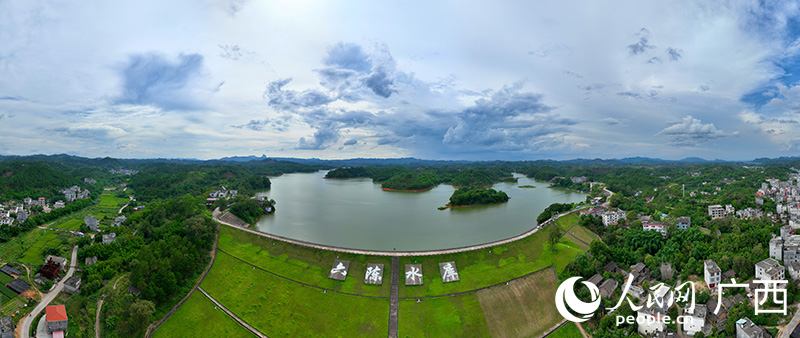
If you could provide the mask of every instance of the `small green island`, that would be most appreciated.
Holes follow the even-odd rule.
[[[490,188],[476,187],[464,187],[456,189],[450,198],[449,208],[474,206],[507,202],[509,199],[508,195],[504,192],[495,190]]]
[[[522,186],[518,186],[518,188],[524,188],[528,189],[532,188],[536,188],[536,186],[530,185],[520,185]]]

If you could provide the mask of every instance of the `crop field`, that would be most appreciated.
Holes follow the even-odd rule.
[[[0,273],[0,285],[5,285],[14,280],[14,278],[4,273]]]
[[[210,337],[253,337],[255,336],[226,314],[223,310],[216,308],[216,306],[200,292],[194,292],[184,304],[153,334],[153,338],[170,337],[183,337],[192,338],[201,336]]]

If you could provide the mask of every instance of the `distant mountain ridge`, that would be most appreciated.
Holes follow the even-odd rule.
[[[555,160],[549,159],[510,161],[488,160],[483,161],[461,160],[428,160],[411,157],[399,158],[367,158],[333,159],[278,157],[269,157],[265,154],[258,156],[233,156],[216,159],[203,160],[188,158],[169,158],[129,159],[105,157],[99,158],[89,158],[65,154],[55,154],[49,155],[38,154],[34,155],[0,155],[0,162],[20,160],[38,160],[48,162],[58,162],[77,167],[88,165],[97,166],[105,168],[119,168],[137,164],[152,163],[201,164],[209,165],[229,163],[254,164],[265,162],[287,162],[331,168],[353,166],[439,166],[475,163],[492,164],[512,163],[567,164],[592,166],[591,165],[617,166],[624,165],[654,165],[677,164],[703,164],[718,163],[751,164],[761,165],[800,162],[800,157],[758,158],[751,161],[744,161],[708,160],[698,157],[689,157],[678,160],[669,160],[647,157],[629,157],[617,159],[605,159],[597,158],[593,159],[579,158],[567,160]]]

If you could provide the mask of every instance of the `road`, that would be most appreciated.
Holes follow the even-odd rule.
[[[65,277],[59,282],[56,285],[42,300],[34,309],[30,314],[23,318],[21,326],[21,338],[30,338],[29,334],[31,325],[36,316],[44,310],[46,306],[48,306],[53,299],[55,299],[62,290],[67,279],[69,279],[73,274],[77,265],[77,258],[78,246],[74,246],[73,249],[70,262],[72,264],[69,269]]]
[[[121,214],[123,209],[127,207],[130,203],[126,204],[119,209],[118,214]],[[133,196],[130,196],[129,199],[129,201],[132,201],[133,200]]]
[[[785,327],[780,335],[780,338],[789,338],[792,332],[795,328],[800,322],[800,308],[798,308],[798,309],[793,317],[790,321]]]

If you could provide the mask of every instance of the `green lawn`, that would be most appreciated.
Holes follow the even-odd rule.
[[[159,329],[154,332],[153,337],[157,338],[164,337],[253,337],[255,336],[220,309],[215,309],[214,303],[207,299],[201,292],[197,291],[192,294],[189,298]]]
[[[576,324],[568,322],[552,333],[546,337],[551,338],[578,338],[582,337],[578,329]]]
[[[78,231],[84,223],[84,219],[83,216],[78,217],[60,222],[58,221],[51,226],[53,228],[64,229],[74,231]]]
[[[389,296],[390,285],[389,280],[391,261],[390,257],[357,255],[308,248],[266,238],[228,227],[220,226],[219,248],[249,263],[285,277],[328,289],[357,294],[385,297]],[[384,281],[382,285],[369,285],[362,283],[366,272],[367,263],[384,264]],[[344,282],[327,278],[328,274],[335,259],[350,261],[348,276]]]
[[[579,216],[578,216],[577,212],[573,212],[557,219],[555,222],[558,226],[564,230],[566,230],[570,228],[574,224],[580,220]]]
[[[489,337],[490,333],[476,294],[469,293],[462,295],[429,299],[423,299],[418,303],[414,300],[404,300],[399,303],[399,337],[430,337],[434,338],[447,337]]]
[[[389,301],[385,299],[375,299],[344,295],[332,292],[324,293],[319,289],[304,286],[275,276],[257,269],[226,254],[218,253],[214,265],[202,285],[205,290],[235,314],[257,329],[270,337],[317,337],[321,336],[334,337],[372,337],[385,335],[388,330]]]

